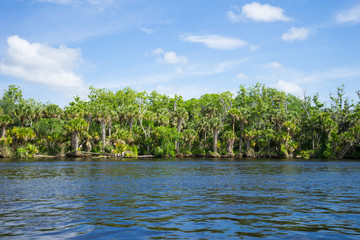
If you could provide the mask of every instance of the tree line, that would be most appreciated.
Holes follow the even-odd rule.
[[[114,92],[107,89],[97,89],[91,86],[87,101],[76,96],[64,109],[52,103],[43,104],[32,99],[24,99],[19,86],[11,85],[5,90],[0,100],[0,124],[1,130],[0,157],[28,157],[36,154],[49,155],[63,155],[69,152],[80,151],[99,153],[110,153],[131,156],[150,154],[161,157],[188,155],[242,157],[313,158],[334,158],[359,157],[360,117],[360,103],[354,103],[344,97],[344,87],[339,87],[336,94],[330,96],[329,107],[319,100],[318,94],[301,98],[261,84],[257,84],[250,87],[240,86],[236,95],[228,91],[216,94],[206,94],[197,99],[184,100],[181,96],[176,95],[172,97],[155,92],[137,91],[127,88]]]

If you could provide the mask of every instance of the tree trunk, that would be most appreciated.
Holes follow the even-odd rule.
[[[240,135],[239,142],[239,154],[241,154],[242,150],[243,140],[241,136]]]
[[[243,131],[244,125],[244,124],[245,123],[241,122],[240,130],[239,143],[239,154],[241,154],[242,150],[243,141],[242,136],[241,136]]]
[[[112,126],[112,122],[110,121],[109,120],[108,127],[108,136],[111,136],[112,132],[112,128],[111,130]]]
[[[235,134],[235,121],[233,119],[233,134]]]
[[[106,131],[106,124],[105,120],[101,120],[100,124],[101,122],[102,134],[102,147],[101,151],[104,151],[105,147]]]
[[[175,141],[175,145],[177,154],[181,153],[180,152],[180,146],[179,141]],[[177,128],[177,130],[180,134],[181,128],[182,120],[181,117],[178,121]]]
[[[213,149],[214,153],[217,153],[217,143],[218,135],[219,131],[217,130],[214,131],[214,136]]]
[[[179,119],[177,126],[177,131],[180,132],[181,130],[182,119]]]
[[[230,153],[233,153],[233,149],[234,141],[235,140],[231,139],[229,140],[228,141],[227,151],[230,155]]]
[[[123,128],[123,119],[121,118],[119,119],[120,123],[120,128]]]
[[[314,152],[315,148],[315,140],[316,139],[312,138],[312,149]]]
[[[175,141],[176,153],[179,154],[180,152],[180,146],[179,141]]]
[[[2,138],[4,138],[6,134],[6,126],[2,126]]]
[[[250,149],[251,144],[251,140],[248,138],[247,140],[246,138],[247,151],[251,150]]]
[[[74,132],[72,135],[72,149],[73,151],[77,151],[79,147],[79,132]]]
[[[349,143],[344,147],[343,147],[342,151],[338,154],[337,159],[342,159],[345,155],[350,149],[353,145],[353,143]]]
[[[206,146],[207,137],[207,133],[205,130],[204,135],[204,149]]]

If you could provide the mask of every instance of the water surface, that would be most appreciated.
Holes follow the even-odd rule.
[[[360,239],[360,161],[290,161],[268,160],[173,160],[136,160],[124,161],[120,160],[38,161],[18,161],[0,160],[0,238],[9,239],[262,239]]]

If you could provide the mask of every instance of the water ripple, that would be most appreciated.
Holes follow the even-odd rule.
[[[273,239],[360,239],[360,162],[289,161],[285,162],[265,161],[202,160],[148,161],[109,161],[92,161],[14,162],[8,161],[0,164],[0,238],[13,239],[151,239],[256,239],[260,238]]]

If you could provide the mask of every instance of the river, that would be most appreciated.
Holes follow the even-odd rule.
[[[271,160],[190,159],[106,160],[93,159],[83,160],[9,160],[0,160],[0,238],[11,239],[255,239],[360,239],[360,161]]]

